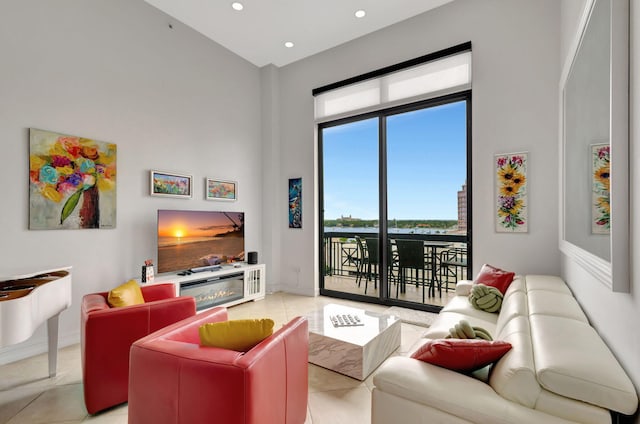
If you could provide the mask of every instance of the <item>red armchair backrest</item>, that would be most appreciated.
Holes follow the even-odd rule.
[[[308,321],[301,317],[295,318],[246,353],[211,347],[199,346],[198,327],[207,322],[216,322],[228,319],[225,308],[215,308],[163,329],[136,342],[132,347],[129,386],[129,423],[187,423],[192,424],[214,422],[229,424],[302,424],[306,420],[308,385]]]

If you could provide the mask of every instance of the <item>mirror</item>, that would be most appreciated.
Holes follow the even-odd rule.
[[[561,250],[614,291],[629,291],[628,146],[628,49],[629,9],[628,0],[592,0],[587,2],[580,27],[582,31],[574,43],[573,56],[564,69],[562,81],[562,188]]]

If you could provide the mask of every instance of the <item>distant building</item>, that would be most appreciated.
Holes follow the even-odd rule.
[[[457,192],[458,198],[458,232],[467,232],[467,187],[466,182],[462,186],[462,190]]]

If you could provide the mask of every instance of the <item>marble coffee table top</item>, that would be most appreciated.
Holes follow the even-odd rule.
[[[309,332],[350,343],[355,345],[364,346],[374,339],[388,328],[399,320],[395,316],[382,314],[359,308],[335,304],[329,304],[307,315],[309,326]],[[334,326],[331,317],[339,315],[350,315],[360,321],[364,325],[352,326]]]

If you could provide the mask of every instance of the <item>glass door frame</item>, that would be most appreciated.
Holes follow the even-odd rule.
[[[465,240],[467,247],[467,276],[472,268],[472,129],[471,120],[472,100],[471,89],[439,97],[331,121],[317,124],[318,156],[318,189],[319,243],[318,247],[320,295],[370,303],[406,307],[433,312],[440,312],[441,306],[411,302],[390,298],[388,291],[388,260],[385,249],[379,248],[379,296],[375,297],[326,289],[324,284],[325,272],[324,192],[323,131],[326,128],[343,125],[372,118],[378,118],[378,146],[379,150],[378,159],[379,179],[378,183],[379,197],[379,230],[377,234],[379,246],[387,246],[388,240],[387,191],[387,152],[386,127],[387,117],[404,113],[461,101],[466,102],[466,141],[467,229]],[[437,238],[446,241],[448,237],[453,241],[458,241],[460,237],[443,235]],[[356,234],[343,233],[348,237]]]

